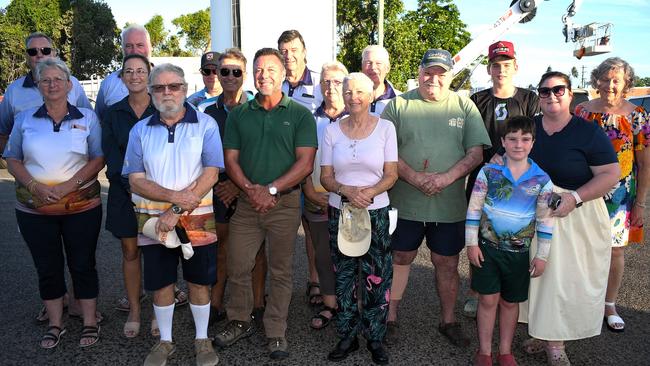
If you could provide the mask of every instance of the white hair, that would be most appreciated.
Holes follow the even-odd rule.
[[[349,74],[347,69],[341,62],[337,61],[330,61],[323,64],[321,70],[320,77],[321,81],[323,80],[323,76],[325,72],[330,71],[339,71],[345,75]]]
[[[359,82],[360,89],[364,92],[368,93],[368,94],[372,95],[374,88],[374,84],[372,80],[368,76],[363,73],[359,72],[353,72],[346,76],[343,81],[343,91],[345,92],[348,87],[349,81],[353,80]]]
[[[378,45],[370,45],[366,47],[365,47],[363,51],[362,52],[362,64],[367,58],[368,54],[372,52],[376,52],[382,60],[383,60],[388,64],[390,64],[389,55],[388,51],[382,46]]]
[[[144,33],[149,46],[149,49],[151,49],[151,43],[150,36],[148,31],[144,26],[137,24],[129,24],[121,33],[121,43],[124,53],[125,39],[129,33],[134,32],[140,32]]]

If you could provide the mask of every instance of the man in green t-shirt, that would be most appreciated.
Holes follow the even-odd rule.
[[[393,278],[388,319],[387,342],[394,343],[397,339],[397,310],[408,281],[410,267],[424,238],[431,252],[431,260],[435,267],[436,285],[442,311],[438,330],[456,346],[467,346],[469,342],[455,318],[454,311],[459,282],[458,267],[459,252],[464,248],[464,223],[467,205],[464,193],[465,176],[482,161],[483,149],[490,146],[490,140],[479,112],[473,102],[449,90],[453,76],[451,71],[453,64],[450,53],[444,50],[430,49],[424,55],[419,68],[419,87],[396,97],[387,105],[381,117],[393,121],[397,132],[399,156],[398,168],[400,178],[389,193],[392,206],[398,209],[397,227],[392,237],[393,261]]]
[[[287,316],[292,292],[293,254],[298,227],[300,223],[300,195],[299,184],[312,170],[315,153],[318,145],[315,120],[310,111],[285,95],[281,90],[285,74],[282,55],[276,49],[264,48],[255,53],[253,70],[255,86],[258,92],[255,98],[232,110],[227,117],[224,142],[226,169],[230,178],[243,192],[230,223],[230,237],[227,243],[228,247],[227,267],[231,298],[226,308],[229,320],[224,330],[215,336],[215,343],[222,347],[228,346],[240,339],[251,335],[253,331],[250,315],[253,309],[253,296],[251,284],[251,273],[260,246],[266,237],[270,275],[270,289],[263,321],[271,359],[281,359],[289,356],[286,338]]]

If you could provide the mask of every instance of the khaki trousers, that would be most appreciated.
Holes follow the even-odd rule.
[[[293,257],[297,230],[300,224],[300,190],[295,190],[288,194],[281,196],[276,206],[265,214],[258,213],[252,207],[246,197],[239,200],[237,209],[230,222],[230,237],[227,244],[228,249],[227,268],[231,299],[226,307],[229,320],[251,321],[250,315],[253,309],[253,291],[251,285],[251,273],[255,264],[255,258],[263,241],[267,242],[269,277],[269,294],[263,321],[267,337],[285,337],[288,310],[291,299],[292,291]]]

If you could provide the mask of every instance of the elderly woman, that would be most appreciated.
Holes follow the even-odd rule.
[[[520,318],[528,321],[530,334],[533,338],[524,342],[524,350],[530,354],[546,350],[549,365],[570,365],[569,360],[564,350],[564,341],[586,338],[600,334],[609,263],[611,244],[608,216],[603,197],[618,180],[620,172],[615,153],[604,132],[597,126],[571,114],[570,107],[572,96],[570,78],[561,72],[547,72],[541,78],[538,89],[542,116],[536,117],[536,141],[529,156],[550,176],[555,186],[554,190],[561,196],[561,203],[551,214],[557,218],[553,233],[550,255],[544,276],[531,279],[528,308],[522,307]]]
[[[302,187],[305,197],[303,215],[308,225],[315,252],[316,267],[320,281],[320,287],[324,305],[311,319],[310,326],[314,329],[321,329],[327,326],[336,314],[337,310],[335,291],[335,277],[330,252],[327,211],[329,195],[320,183],[320,161],[323,132],[328,125],[339,120],[346,115],[342,89],[344,77],[349,73],[344,65],[336,61],[323,64],[320,76],[320,87],[324,100],[314,113],[317,126],[317,132],[319,143],[319,148],[314,163],[313,174],[307,177]]]
[[[369,114],[369,106],[372,101],[373,82],[362,73],[352,73],[343,80],[343,97],[348,116],[326,127],[322,138],[321,183],[329,193],[328,210],[331,254],[336,276],[336,294],[338,305],[337,329],[341,339],[327,358],[332,361],[341,361],[359,347],[357,336],[361,331],[367,341],[367,346],[375,363],[384,364],[389,360],[382,344],[386,329],[386,320],[392,276],[392,260],[388,230],[389,197],[386,191],[392,187],[398,177],[397,166],[398,157],[396,133],[393,123]],[[338,239],[340,233],[339,218],[345,205],[350,205],[354,208],[365,209],[370,221],[370,243],[366,252],[358,257],[348,256],[340,251]],[[351,223],[358,226],[351,229],[362,229],[362,222]],[[357,286],[361,287],[361,299],[357,299]],[[344,222],[349,220],[348,216],[341,218]],[[361,300],[361,311],[358,307]]]
[[[122,65],[121,78],[128,90],[129,95],[109,108],[104,114],[102,125],[102,147],[105,154],[107,169],[106,174],[110,184],[108,195],[106,225],[106,229],[121,241],[123,259],[122,266],[125,286],[128,300],[124,306],[129,312],[128,318],[123,329],[124,336],[128,338],[136,337],[140,331],[140,320],[141,268],[140,251],[137,245],[137,222],[130,195],[130,188],[127,179],[122,178],[121,173],[130,131],[136,122],[153,114],[154,108],[147,90],[147,80],[151,67],[147,57],[137,54],[132,54],[125,57]]]
[[[61,60],[52,58],[40,62],[36,67],[35,77],[44,100],[43,106],[27,109],[17,115],[4,156],[7,160],[9,170],[16,180],[16,216],[20,231],[30,251],[38,273],[40,295],[46,306],[49,319],[49,326],[40,343],[41,348],[55,348],[66,330],[62,322],[63,298],[66,292],[63,263],[67,262],[73,283],[74,295],[80,302],[83,318],[83,325],[79,345],[84,348],[93,345],[99,340],[99,328],[95,315],[98,290],[98,278],[95,262],[95,252],[101,224],[102,211],[100,196],[100,185],[96,179],[105,162],[101,148],[101,131],[96,115],[91,109],[73,107],[66,99],[72,86],[70,72]]]
[[[630,242],[643,242],[643,216],[646,205],[646,196],[650,179],[650,149],[646,149],[650,141],[650,114],[641,107],[636,106],[625,99],[626,94],[633,84],[635,78],[633,70],[627,62],[617,57],[612,57],[602,62],[591,74],[591,84],[599,94],[599,98],[579,104],[575,114],[589,121],[595,121],[606,132],[617,155],[621,170],[620,181],[604,196],[611,223],[612,249],[608,283],[605,301],[605,318],[608,329],[614,332],[624,332],[625,323],[617,313],[615,304],[622,281],[624,269],[624,249]]]

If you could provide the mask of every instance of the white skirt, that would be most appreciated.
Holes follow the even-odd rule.
[[[566,341],[587,338],[600,334],[604,313],[604,304],[611,257],[611,233],[608,213],[603,199],[596,199],[585,203],[579,208],[574,209],[567,217],[556,219],[553,234],[550,252],[544,275],[530,280],[529,301],[520,304],[519,322],[528,322],[529,334],[537,339],[556,341]],[[536,240],[531,245],[531,259],[536,251]],[[567,191],[557,187],[553,191],[560,192]]]

